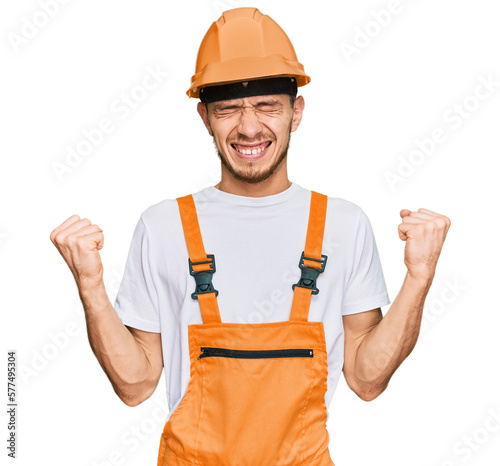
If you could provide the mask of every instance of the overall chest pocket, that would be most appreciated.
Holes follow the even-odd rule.
[[[278,465],[283,466],[300,464],[305,458],[307,429],[305,423],[305,416],[314,382],[314,352],[312,348],[288,348],[257,350],[244,350],[201,346],[197,363],[201,364],[202,381],[202,399],[196,446],[197,456],[202,464],[250,466]]]
[[[293,349],[259,350],[237,350],[225,348],[207,347],[201,347],[201,353],[198,359],[209,357],[226,357],[244,359],[264,359],[298,357],[314,357],[313,349],[305,349],[301,348]]]

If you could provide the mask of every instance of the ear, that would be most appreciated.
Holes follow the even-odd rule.
[[[298,127],[300,123],[302,118],[302,114],[305,107],[305,102],[303,96],[298,96],[295,101],[294,104],[293,111],[293,115],[291,127],[291,132],[294,132]]]
[[[208,111],[207,106],[205,103],[199,102],[197,105],[197,110],[205,125],[211,137],[213,134],[210,123],[208,117]]]

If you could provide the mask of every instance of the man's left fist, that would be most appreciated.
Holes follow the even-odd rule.
[[[438,259],[446,236],[451,224],[450,219],[445,216],[424,208],[420,208],[415,212],[406,209],[400,210],[400,215],[402,219],[402,223],[398,225],[398,231],[400,239],[406,242],[404,256],[404,261],[409,274],[417,278],[433,279]]]

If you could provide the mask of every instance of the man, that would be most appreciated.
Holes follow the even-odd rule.
[[[297,88],[310,82],[284,31],[269,17],[250,7],[228,10],[209,28],[198,53],[197,68],[187,95],[200,98],[197,111],[215,143],[221,162],[221,181],[194,194],[161,202],[143,211],[135,230],[122,283],[113,308],[105,291],[99,250],[104,246],[102,229],[74,214],[49,235],[73,273],[84,306],[90,344],[118,396],[129,406],[137,406],[153,394],[164,367],[170,411],[161,441],[158,464],[256,464],[333,464],[328,453],[327,409],[342,370],[351,389],[364,401],[373,400],[385,390],[393,373],[413,349],[418,336],[424,301],[432,282],[440,252],[451,222],[447,217],[426,209],[400,211],[399,238],[406,242],[404,262],[408,270],[401,289],[383,318],[380,307],[390,303],[370,222],[360,207],[348,201],[312,192],[288,180],[286,163],[290,133],[298,129],[304,112],[304,97],[296,96]]]

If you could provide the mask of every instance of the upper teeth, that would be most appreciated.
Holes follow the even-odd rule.
[[[254,154],[258,154],[260,153],[267,148],[267,145],[263,147],[262,148],[249,150],[244,150],[236,148],[240,153],[247,155]]]

